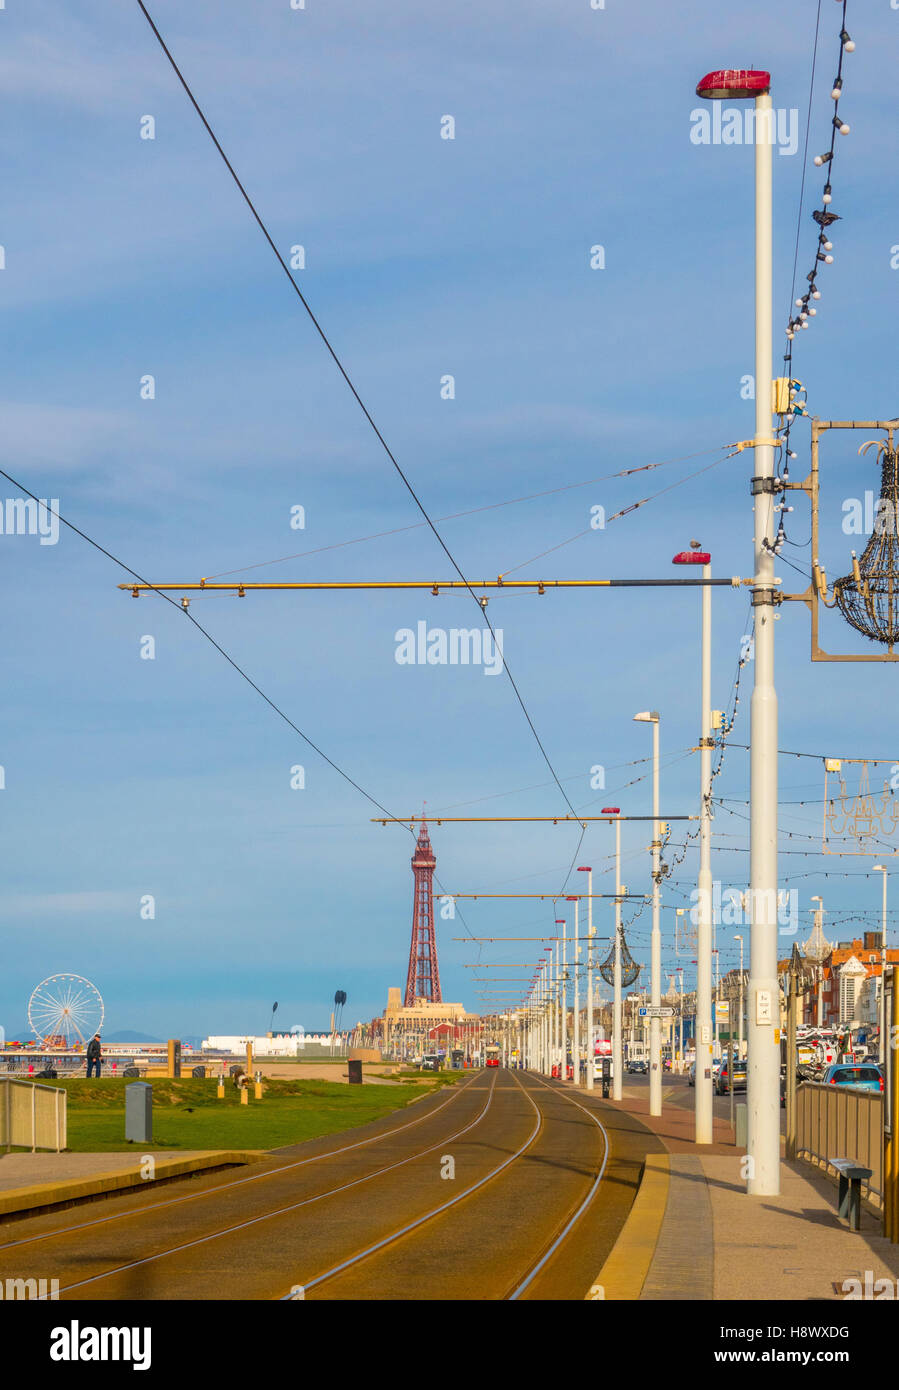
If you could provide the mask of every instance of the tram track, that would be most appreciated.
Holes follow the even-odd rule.
[[[131,1301],[169,1299],[290,1301],[296,1299],[476,1299],[490,1301],[583,1297],[628,1211],[648,1134],[609,1106],[597,1111],[533,1073],[480,1073],[416,1120],[218,1186],[53,1230],[43,1230],[0,1246],[0,1276],[40,1273],[57,1278],[59,1299]],[[406,1152],[415,1130],[430,1119],[441,1132],[422,1134],[423,1146]],[[307,1176],[326,1180],[319,1190],[303,1191]],[[462,1182],[461,1189],[446,1197],[446,1177]],[[476,1101],[476,1113],[457,1114],[459,1097],[465,1107]],[[50,1267],[35,1270],[36,1253]],[[360,1171],[368,1156],[378,1165]],[[378,1153],[378,1140],[393,1152]]]
[[[164,1210],[191,1202],[215,1197],[226,1191],[281,1176],[287,1172],[342,1155],[382,1141],[392,1140],[398,1134],[426,1123],[472,1087],[475,1077],[457,1087],[446,1099],[423,1115],[402,1125],[393,1127],[349,1144],[240,1178],[217,1183],[200,1191],[180,1194],[176,1197],[113,1213],[71,1226],[54,1229],[0,1244],[0,1258],[5,1251],[106,1225],[110,1223]],[[23,1221],[39,1218],[30,1218],[25,1214]]]

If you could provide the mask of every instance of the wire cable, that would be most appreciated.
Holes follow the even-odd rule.
[[[508,665],[485,606],[474,592],[374,420],[326,333],[311,308],[213,130],[210,124],[142,0],[136,1],[190,101],[288,281],[374,434],[452,567],[478,607],[491,634],[514,693],[541,753],[562,796],[571,813],[576,813],[556,773]]]

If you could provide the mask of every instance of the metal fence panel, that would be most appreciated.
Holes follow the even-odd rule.
[[[8,1078],[0,1078],[0,1146],[60,1151],[66,1148],[67,1132],[67,1097],[64,1089]]]
[[[862,1184],[863,1195],[875,1206],[881,1206],[883,1199],[882,1161],[883,1153],[883,1096],[873,1092],[816,1083],[803,1083],[797,1091],[797,1155],[827,1171],[831,1159],[846,1158],[872,1170],[871,1180]]]

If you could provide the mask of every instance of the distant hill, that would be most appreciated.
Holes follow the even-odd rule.
[[[107,1044],[126,1044],[130,1045],[153,1044],[160,1044],[166,1040],[132,1030],[124,1030],[114,1033],[102,1032],[102,1040]]]

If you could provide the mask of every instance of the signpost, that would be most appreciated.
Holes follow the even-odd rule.
[[[663,1019],[664,1018],[671,1018],[675,1016],[675,1009],[671,1006],[646,1006],[638,1008],[638,1016],[643,1017]]]

